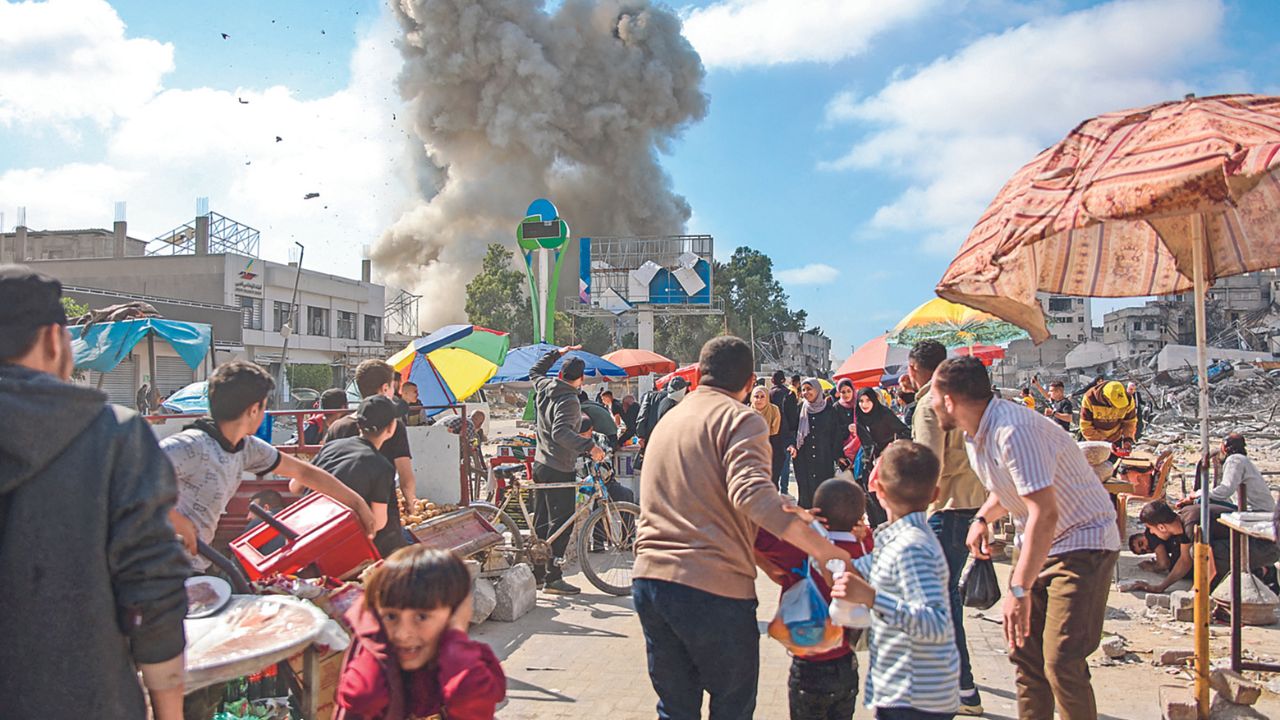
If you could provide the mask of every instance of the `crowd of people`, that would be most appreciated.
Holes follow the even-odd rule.
[[[859,697],[880,719],[932,719],[983,713],[968,650],[957,577],[969,557],[990,558],[990,525],[1010,520],[1021,540],[1000,610],[1022,718],[1097,718],[1087,658],[1099,646],[1112,573],[1121,547],[1114,507],[1071,432],[1075,411],[1060,382],[1032,385],[1045,401],[1000,399],[983,364],[926,339],[913,347],[893,406],[875,389],[776,374],[759,385],[748,343],[722,335],[701,348],[697,389],[682,381],[640,401],[601,393],[597,401],[619,424],[616,441],[637,437],[644,447],[632,597],[643,633],[660,719],[699,719],[706,695],[712,720],[753,718],[760,679],[757,569],[786,589],[810,578],[823,598],[868,609],[869,627],[844,630],[818,653],[795,653],[787,681],[791,718],[851,718]],[[457,555],[416,546],[400,526],[396,492],[414,498],[407,426],[413,393],[382,360],[364,361],[355,373],[361,399],[354,413],[331,422],[322,415],[301,432],[323,446],[313,462],[298,460],[257,437],[275,382],[253,362],[224,362],[208,378],[209,415],[159,443],[138,413],[106,403],[101,392],[71,382],[72,352],[58,282],[18,265],[0,267],[0,594],[3,604],[0,692],[15,715],[58,717],[154,717],[165,720],[183,717],[184,580],[194,572],[213,573],[205,549],[244,473],[289,477],[292,493],[323,492],[354,511],[385,560],[367,580],[364,599],[345,616],[355,635],[338,681],[341,718],[491,718],[505,694],[505,673],[490,648],[469,638],[471,578]],[[533,481],[571,487],[540,492],[536,525],[555,527],[572,511],[575,463],[605,458],[581,399],[584,366],[566,347],[547,353],[531,370],[537,443]],[[1153,566],[1169,573],[1156,592],[1185,575],[1203,501],[1215,520],[1241,497],[1249,509],[1274,509],[1275,503],[1240,434],[1223,439],[1221,479],[1205,497],[1191,496],[1175,508],[1158,499],[1141,510],[1146,531],[1128,539],[1132,551],[1156,554]],[[1084,392],[1079,416],[1081,434],[1123,445],[1141,433],[1138,391],[1103,379]],[[575,594],[554,558],[537,570],[544,593]],[[1250,563],[1265,581],[1275,584],[1276,545],[1259,542]],[[1216,533],[1210,567],[1217,583],[1227,572],[1226,534]],[[67,658],[93,658],[93,669],[66,683]],[[864,633],[870,657],[864,670],[852,649]],[[273,511],[285,504],[279,493],[254,496]],[[481,427],[484,417],[451,421]]]
[[[983,713],[970,664],[957,581],[967,557],[987,558],[990,525],[1008,517],[1023,540],[1003,604],[1005,634],[1015,671],[1020,718],[1096,718],[1097,714],[1086,658],[1100,643],[1107,596],[1120,545],[1113,504],[1068,429],[1074,416],[1060,384],[1051,384],[1043,410],[996,396],[987,369],[974,358],[948,359],[945,347],[927,339],[913,347],[893,409],[885,404],[880,392],[841,380],[828,395],[820,380],[773,375],[767,386],[756,384],[750,348],[738,338],[720,337],[703,346],[699,385],[653,427],[646,441],[633,595],[644,633],[660,718],[697,718],[706,693],[712,718],[751,718],[760,677],[754,578],[757,566],[785,587],[795,583],[797,558],[812,558],[817,569],[834,559],[853,568],[834,577],[813,573],[824,593],[871,608],[864,701],[881,718],[940,718]],[[844,645],[814,657],[795,654],[788,682],[792,718],[851,718],[860,679],[850,631]],[[827,522],[825,534],[808,521],[815,516]]]

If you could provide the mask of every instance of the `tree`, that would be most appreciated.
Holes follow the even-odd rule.
[[[558,317],[556,323],[556,333],[558,342],[562,335],[562,327],[568,334],[568,339],[563,343],[568,345],[581,344],[585,351],[598,355],[603,355],[614,349],[614,335],[611,324],[596,318],[570,316],[563,321]]]
[[[510,333],[512,347],[530,343],[533,335],[531,310],[524,290],[525,274],[512,268],[513,253],[500,243],[489,244],[481,271],[466,287],[467,297],[465,308],[470,323]]]
[[[747,247],[740,247],[735,250],[728,263],[718,264],[715,269],[716,293],[722,300],[725,307],[729,332],[743,338],[750,338],[753,328],[756,338],[782,331],[804,331],[808,315],[804,310],[792,311],[789,307],[789,297],[773,274],[773,262],[767,255]]]
[[[333,370],[329,365],[315,364],[290,364],[287,369],[287,377],[291,388],[309,388],[321,392],[333,387]]]
[[[79,303],[69,297],[64,296],[60,298],[63,309],[69,321],[73,320],[88,313],[90,309],[87,305]]]

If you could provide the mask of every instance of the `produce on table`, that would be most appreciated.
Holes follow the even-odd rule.
[[[406,527],[411,527],[420,523],[438,516],[457,511],[460,507],[455,504],[437,504],[427,499],[418,499],[411,508],[397,489],[397,498],[400,509],[401,524]]]

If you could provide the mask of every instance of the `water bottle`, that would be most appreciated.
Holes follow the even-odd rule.
[[[869,627],[871,622],[870,611],[865,605],[838,598],[833,598],[828,609],[831,620],[834,624],[847,628],[860,629]],[[841,560],[833,558],[826,563],[826,569],[832,573],[833,581],[837,580],[847,572],[846,564]]]

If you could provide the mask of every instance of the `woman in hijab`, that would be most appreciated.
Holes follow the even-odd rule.
[[[878,395],[873,389],[865,388],[858,393],[856,416],[856,433],[862,447],[862,459],[858,481],[866,490],[876,460],[888,445],[898,439],[910,439],[910,430],[904,423],[881,403]],[[868,490],[868,519],[873,529],[888,519],[875,494]]]
[[[857,404],[855,387],[851,380],[843,379],[836,383],[836,403],[835,408],[842,424],[847,429],[849,436],[843,448],[843,455],[850,462],[850,468],[855,461],[860,445],[856,431],[856,416]]]
[[[764,417],[768,425],[770,443],[775,452],[780,452],[783,450],[777,447],[777,441],[780,437],[781,423],[781,412],[770,400],[768,389],[760,384],[752,389],[750,396],[750,406]]]
[[[817,378],[808,378],[801,383],[801,405],[795,444],[788,450],[794,459],[798,489],[797,503],[804,508],[811,507],[815,490],[819,484],[835,475],[837,467],[844,468],[848,463],[844,456],[844,446],[849,436],[848,424],[836,409],[836,403],[828,401]]]

